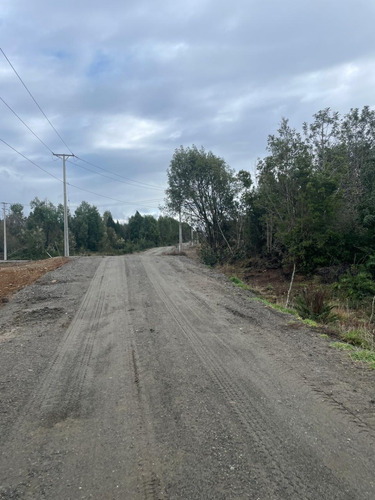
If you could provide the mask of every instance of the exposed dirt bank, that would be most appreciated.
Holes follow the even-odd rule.
[[[10,295],[23,288],[24,287],[33,283],[47,272],[54,270],[60,267],[68,261],[68,259],[59,257],[38,261],[12,261],[0,262],[0,303],[6,301]]]

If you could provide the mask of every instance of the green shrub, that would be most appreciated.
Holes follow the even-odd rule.
[[[210,266],[214,266],[217,262],[218,260],[216,255],[214,251],[210,246],[206,244],[202,244],[201,248],[200,249],[200,255],[202,262],[206,265]]]
[[[315,290],[305,288],[294,300],[294,306],[299,315],[304,319],[308,319],[321,322],[328,322],[336,320],[336,316],[331,313],[334,306],[330,305],[326,291],[322,289]]]
[[[341,276],[338,283],[334,285],[340,294],[345,296],[348,299],[351,306],[357,306],[367,298],[375,295],[375,283],[372,278],[371,273],[367,271],[363,266],[359,268],[352,266],[352,268],[345,274]]]

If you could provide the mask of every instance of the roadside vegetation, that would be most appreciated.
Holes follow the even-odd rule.
[[[347,344],[352,355],[362,360],[374,353],[375,251],[375,111],[366,106],[361,109],[352,109],[343,116],[327,108],[316,113],[310,123],[303,123],[300,130],[292,128],[287,119],[283,118],[277,133],[268,137],[267,155],[257,161],[255,177],[246,171],[234,172],[222,158],[195,146],[181,147],[175,151],[169,167],[166,206],[172,216],[181,215],[200,235],[202,261],[211,266],[220,265],[238,286],[256,288],[257,281],[262,283],[262,297],[279,307],[287,306],[306,321],[324,325],[327,331]],[[288,302],[287,295],[293,270],[297,273]]]
[[[268,137],[266,157],[258,159],[255,176],[244,170],[236,172],[228,166],[224,159],[201,147],[181,147],[175,150],[167,172],[168,180],[163,218],[137,213],[126,223],[114,221],[110,212],[100,215],[96,207],[83,202],[69,218],[71,255],[95,252],[121,254],[153,247],[177,244],[178,238],[178,217],[182,219],[183,240],[188,241],[193,230],[199,241],[201,261],[210,266],[220,266],[238,286],[251,288],[276,307],[292,311],[307,323],[322,325],[360,357],[359,352],[374,352],[375,260],[375,111],[366,106],[361,109],[352,109],[342,116],[328,108],[317,112],[310,123],[303,123],[299,131],[291,127],[287,119],[283,118],[277,133]],[[36,198],[31,203],[31,213],[25,218],[22,205],[11,205],[8,220],[8,254],[10,258],[41,258],[63,255],[63,207]]]
[[[97,208],[84,201],[79,206],[73,214],[69,214],[69,243],[71,255],[77,255],[98,253],[113,254],[123,254],[158,246],[175,245],[178,240],[178,222],[173,218],[168,216],[156,218],[151,215],[141,215],[138,211],[125,223],[114,220],[111,213],[107,211],[101,216]],[[24,216],[24,207],[20,204],[14,204],[10,206],[10,212],[6,219],[8,259],[42,259],[64,255],[63,205],[56,206],[48,200],[40,200],[36,197],[30,204],[31,210],[28,216]],[[190,228],[185,222],[182,227],[184,240],[189,241],[191,234]],[[0,248],[3,248],[3,230],[0,234]]]

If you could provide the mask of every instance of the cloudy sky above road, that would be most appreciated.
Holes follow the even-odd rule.
[[[90,164],[77,159],[67,164],[69,206],[73,212],[83,199],[96,205],[100,211],[111,210],[114,218],[124,219],[136,211],[157,214],[157,208],[163,200],[167,169],[175,148],[195,144],[223,157],[232,168],[253,171],[257,158],[265,155],[268,135],[276,131],[282,117],[289,118],[291,125],[298,129],[319,110],[328,107],[344,114],[354,107],[375,106],[375,3],[371,0],[185,0],[73,0],[59,3],[45,0],[1,0],[0,5],[0,46],[34,97],[63,139],[64,145],[30,97],[4,56],[0,55],[0,138],[55,177],[48,175],[0,141],[0,201],[28,204],[36,196],[57,204],[63,202],[62,161],[52,156],[48,148],[57,153],[73,153]],[[11,111],[9,106],[48,147],[44,146]]]

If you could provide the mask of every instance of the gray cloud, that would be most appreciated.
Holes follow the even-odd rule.
[[[0,26],[3,37],[2,47],[40,104],[71,149],[79,156],[131,179],[165,188],[166,171],[174,149],[180,145],[202,145],[223,157],[235,169],[246,168],[252,170],[257,157],[264,154],[268,135],[276,130],[282,116],[289,117],[292,125],[298,128],[318,110],[328,106],[343,113],[353,107],[374,106],[375,60],[374,3],[370,0],[325,1],[278,0],[226,2],[210,0],[166,1],[71,1],[57,4],[43,0],[2,0],[0,8]],[[131,215],[137,209],[155,212],[164,192],[112,181],[84,170],[80,166],[96,169],[77,161],[68,168],[69,182],[104,196],[141,204],[127,206],[69,187],[69,196],[72,210],[83,199],[112,211],[115,218]],[[0,201],[28,203],[35,195],[58,203],[62,201],[61,184],[0,144]],[[4,59],[0,57],[0,95],[54,151],[63,152],[64,146],[48,125]],[[61,179],[61,162],[53,157],[0,102],[0,137]]]

